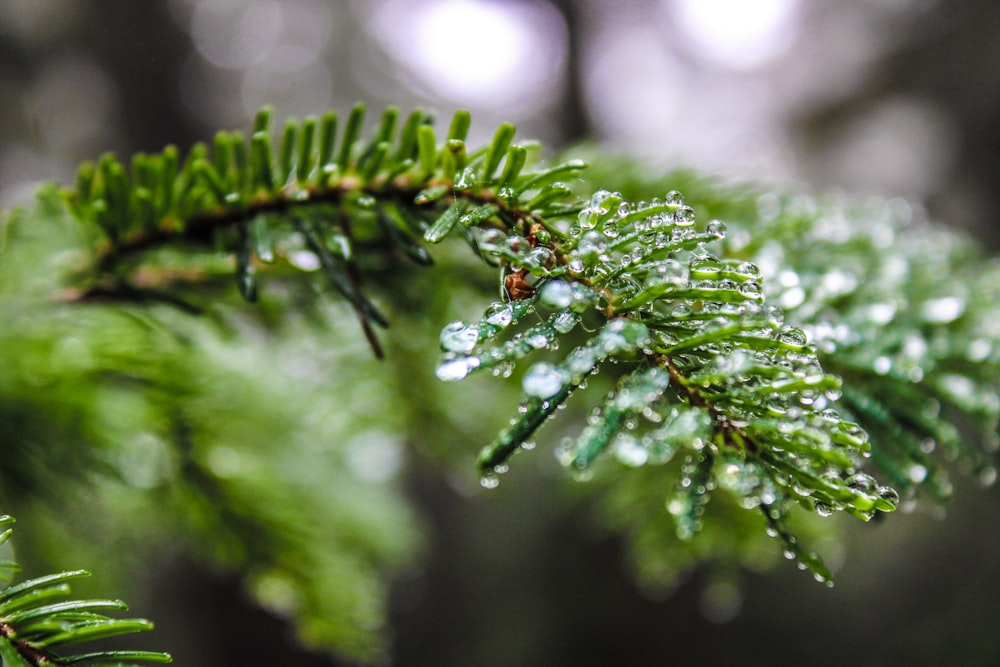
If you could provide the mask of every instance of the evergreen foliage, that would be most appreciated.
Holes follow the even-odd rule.
[[[167,653],[130,650],[101,650],[65,655],[66,646],[152,629],[152,624],[144,619],[113,619],[99,612],[107,610],[126,610],[126,605],[121,600],[78,600],[58,601],[70,594],[68,582],[90,575],[84,570],[63,572],[24,581],[14,585],[9,585],[19,567],[13,560],[0,561],[0,578],[5,587],[0,593],[0,662],[11,667],[38,667],[46,665],[127,665],[126,660],[168,664],[171,660]],[[5,529],[0,535],[0,548],[11,538],[13,517],[0,515],[0,527]]]
[[[697,560],[739,561],[765,536],[777,537],[786,556],[829,585],[833,574],[790,526],[812,535],[831,530],[822,519],[840,511],[864,520],[915,502],[922,488],[943,499],[952,487],[934,452],[992,484],[1000,407],[996,394],[999,272],[967,239],[928,224],[906,203],[764,192],[752,186],[724,186],[684,174],[666,174],[590,149],[541,165],[538,145],[514,142],[514,127],[503,124],[484,147],[468,147],[469,114],[459,111],[440,137],[427,113],[386,110],[366,136],[360,104],[341,123],[333,112],[271,130],[270,110],[259,112],[250,135],[221,131],[209,145],[134,156],[128,166],[111,154],[80,168],[74,187],[59,191],[45,189],[36,212],[13,211],[4,224],[3,309],[22,313],[9,342],[1,411],[8,426],[43,402],[31,385],[64,391],[56,418],[15,443],[0,475],[5,503],[16,503],[20,490],[40,488],[54,459],[36,460],[35,442],[62,448],[87,470],[102,471],[167,499],[173,520],[205,538],[198,548],[213,561],[246,568],[260,601],[295,617],[304,640],[368,659],[379,655],[385,579],[420,547],[413,519],[388,474],[372,484],[351,475],[352,452],[331,444],[361,428],[375,444],[387,433],[403,433],[454,408],[429,394],[389,416],[387,396],[405,405],[403,383],[426,328],[444,323],[455,303],[476,303],[481,317],[453,321],[440,330],[437,378],[450,383],[488,371],[521,393],[517,413],[478,457],[482,485],[491,488],[537,440],[549,443],[561,462],[602,496],[605,520],[627,536],[640,579],[665,586]],[[375,357],[387,356],[390,370],[357,382],[357,345],[344,330],[311,332],[314,340],[254,341],[254,332],[280,330],[303,314],[324,326],[343,314],[313,287],[317,275],[348,305]],[[317,357],[345,379],[363,416],[332,414],[300,380],[281,386],[281,363]],[[224,285],[232,272],[241,297],[261,305],[250,314],[229,302]],[[380,333],[399,320],[402,339],[386,354]],[[469,408],[471,428],[455,426],[456,443],[481,430],[480,414]],[[274,432],[249,434],[241,416],[252,412]],[[499,273],[498,297],[483,299],[490,283],[476,263]],[[124,419],[106,403],[125,394],[134,406]],[[138,449],[121,444],[138,432],[147,434]],[[266,355],[250,364],[246,349]],[[301,506],[316,512],[306,526]]]

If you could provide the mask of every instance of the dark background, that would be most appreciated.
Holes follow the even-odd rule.
[[[691,166],[713,173],[910,198],[925,205],[934,218],[964,229],[995,250],[1000,212],[1000,12],[993,1],[881,0],[877,2],[570,0],[520,2],[256,0],[137,2],[126,0],[6,0],[0,4],[0,207],[27,202],[40,179],[70,180],[75,164],[110,149],[123,154],[209,138],[216,128],[243,127],[261,103],[275,104],[278,118],[346,108],[355,101],[436,109],[444,117],[457,107],[471,108],[480,138],[501,119],[557,148],[585,138],[639,154],[661,165]],[[546,505],[545,479],[526,473],[485,497],[460,501],[434,474],[415,471],[410,486],[432,529],[432,550],[424,572],[398,584],[394,598],[395,654],[399,665],[622,664],[1000,664],[998,490],[962,483],[945,520],[927,513],[894,516],[882,525],[850,525],[846,558],[833,591],[812,584],[791,567],[766,575],[744,574],[740,614],[721,624],[705,600],[712,586],[697,575],[667,600],[648,599],[624,575],[618,544]],[[319,655],[294,654],[278,621],[246,604],[238,582],[207,573],[190,563],[172,562],[148,597],[163,633],[183,633],[193,655],[226,655],[203,664],[334,664]]]

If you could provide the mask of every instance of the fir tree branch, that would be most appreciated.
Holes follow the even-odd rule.
[[[762,509],[773,532],[800,563],[827,582],[829,571],[783,527],[792,505],[824,515],[843,510],[865,520],[896,507],[900,495],[862,471],[872,448],[860,419],[884,437],[905,430],[896,417],[879,418],[879,406],[855,395],[821,365],[821,350],[802,328],[786,324],[782,303],[800,306],[773,289],[746,248],[786,239],[797,220],[752,230],[751,241],[734,252],[721,221],[698,226],[694,209],[677,192],[639,202],[603,189],[581,199],[561,179],[575,177],[585,166],[578,161],[527,172],[529,148],[513,143],[514,127],[501,124],[490,143],[471,152],[464,142],[470,118],[460,111],[440,144],[422,111],[412,112],[396,137],[397,110],[387,109],[371,138],[362,138],[363,107],[349,113],[338,150],[335,116],[287,122],[276,145],[269,135],[270,111],[259,113],[249,142],[237,133],[219,133],[212,147],[195,146],[181,167],[176,149],[134,158],[129,171],[111,155],[80,169],[76,188],[65,195],[70,209],[102,234],[91,276],[128,281],[128,270],[154,250],[188,242],[204,247],[219,246],[236,256],[237,285],[248,300],[256,299],[257,268],[279,258],[296,265],[304,252],[353,307],[372,348],[382,356],[371,325],[387,326],[388,320],[362,292],[357,253],[389,246],[425,265],[432,260],[413,235],[433,245],[460,231],[487,263],[500,267],[505,298],[488,306],[479,323],[452,322],[440,335],[444,357],[436,373],[443,380],[458,380],[487,368],[505,375],[524,358],[553,351],[560,340],[572,340],[575,348],[560,360],[535,362],[521,377],[526,396],[518,416],[479,457],[485,486],[493,486],[516,450],[529,447],[536,431],[598,370],[618,363],[618,382],[578,437],[561,448],[560,458],[572,469],[585,472],[600,458],[614,455],[633,466],[663,465],[682,452],[680,483],[669,504],[682,540],[693,537],[710,494],[722,477],[745,509]],[[823,358],[847,376],[853,372],[848,354]],[[945,441],[951,436],[926,422],[910,424]],[[879,454],[897,485],[906,476]],[[542,316],[539,324],[524,324],[531,312]]]
[[[76,600],[53,602],[69,595],[71,591],[66,581],[90,575],[85,571],[71,571],[36,578],[0,589],[0,660],[4,665],[38,667],[84,664],[115,664],[138,667],[133,661],[168,663],[173,659],[166,653],[134,650],[122,651],[106,650],[62,656],[66,648],[84,642],[152,629],[152,623],[144,619],[114,619],[97,612],[108,609],[127,609],[123,602],[115,600]],[[0,577],[9,582],[16,563],[0,563]],[[0,545],[10,540],[12,532],[9,528],[0,536]],[[0,517],[0,526],[10,526],[14,520],[6,515]]]

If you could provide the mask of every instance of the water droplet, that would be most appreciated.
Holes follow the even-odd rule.
[[[574,301],[574,294],[572,285],[562,280],[553,280],[546,283],[543,287],[540,296],[542,303],[554,308],[565,308],[571,305]]]
[[[762,289],[760,283],[754,280],[750,280],[739,284],[739,292],[744,296],[753,299],[759,299],[762,295]]]
[[[507,238],[506,245],[507,249],[512,253],[519,256],[524,255],[530,246],[525,238],[518,235],[512,235]]]
[[[478,232],[479,246],[483,252],[494,253],[502,249],[506,245],[507,237],[503,231],[492,228],[487,228]]]
[[[478,328],[459,320],[450,323],[443,328],[440,335],[440,343],[442,348],[447,351],[452,352],[466,354],[472,351],[478,342],[479,338]]]
[[[319,269],[321,265],[318,256],[313,252],[306,250],[289,251],[286,255],[286,258],[292,265],[301,270],[306,271],[315,271]]]
[[[657,235],[656,243],[658,247],[664,247],[672,243],[680,243],[686,240],[692,236],[692,230],[687,228],[673,228],[670,233],[669,237],[664,234]]]
[[[897,306],[895,302],[883,302],[870,305],[867,310],[868,319],[875,325],[884,325],[891,321],[896,314]]]
[[[853,275],[837,269],[834,269],[825,274],[821,282],[821,286],[823,290],[832,295],[836,295],[845,294],[855,289],[858,283],[857,278]]]
[[[596,208],[600,208],[602,203],[610,197],[612,197],[612,193],[609,190],[602,189],[595,192],[592,196],[590,202],[590,206]]]
[[[554,265],[555,256],[552,250],[543,246],[539,246],[530,251],[526,260],[529,265],[533,267],[544,268],[550,268]]]
[[[571,312],[565,311],[558,314],[553,321],[552,325],[555,330],[560,333],[567,333],[573,329],[579,320],[579,317]]]
[[[522,379],[522,387],[526,395],[544,399],[550,398],[556,395],[569,380],[568,373],[563,369],[548,362],[537,362],[526,372]]]
[[[746,261],[739,264],[736,270],[739,274],[753,278],[758,280],[761,276],[761,272],[758,266],[752,262]]]
[[[686,508],[686,504],[681,498],[672,498],[667,505],[667,510],[671,515],[678,516],[685,512]]]
[[[918,484],[924,482],[928,475],[928,471],[926,467],[922,465],[916,464],[911,467],[908,473],[910,480]]]
[[[605,248],[605,238],[594,230],[586,233],[581,237],[573,254],[578,257],[592,263],[603,255]]]
[[[965,310],[966,305],[964,300],[958,297],[953,296],[927,300],[924,303],[921,310],[921,315],[925,321],[936,324],[945,324],[953,321],[962,315]]]
[[[976,385],[970,378],[964,376],[952,374],[946,374],[939,377],[942,387],[956,397],[965,400],[973,400],[975,395]]]
[[[803,349],[807,342],[806,334],[800,329],[793,327],[785,327],[778,333],[778,339],[784,344],[797,350]]]
[[[484,318],[487,323],[499,327],[506,327],[512,322],[513,316],[513,312],[510,305],[499,302],[493,302],[486,310],[484,314]]]
[[[727,227],[725,223],[719,220],[712,220],[707,224],[706,229],[707,233],[715,236],[718,238],[724,238],[727,232]]]
[[[664,203],[674,206],[681,205],[685,202],[680,192],[676,190],[670,190],[664,197]]]
[[[595,351],[586,347],[581,347],[572,351],[567,357],[565,361],[567,367],[574,376],[580,376],[589,373],[593,368],[597,359],[597,355]]]
[[[480,365],[480,360],[476,357],[461,357],[445,361],[438,366],[435,373],[438,379],[445,381],[455,381],[463,379],[468,376],[469,373]]]
[[[454,184],[456,189],[466,189],[473,188],[477,181],[475,171],[470,167],[466,167],[462,172]]]
[[[968,345],[967,356],[970,361],[983,361],[989,358],[993,351],[993,345],[988,339],[975,339]]]
[[[644,324],[627,318],[616,318],[607,323],[600,333],[600,337],[604,350],[609,353],[635,350],[649,344],[650,338],[648,327]]]
[[[898,492],[890,486],[882,486],[878,488],[878,496],[883,500],[895,507],[899,504],[900,498]]]
[[[776,327],[780,326],[783,324],[785,316],[783,310],[779,307],[772,305],[767,307],[765,314],[769,325]]]
[[[671,309],[671,317],[678,319],[682,319],[691,315],[692,309],[690,305],[686,303],[679,303]]]
[[[640,467],[646,464],[649,458],[649,452],[633,435],[626,433],[619,433],[613,442],[613,452],[616,459],[627,466],[634,467]]]
[[[576,227],[580,230],[591,230],[595,228],[599,220],[600,212],[596,209],[592,207],[585,207],[578,215]]]
[[[525,339],[530,346],[535,349],[542,349],[548,346],[551,341],[544,333],[538,332],[527,336]]]
[[[857,492],[867,494],[872,493],[876,487],[876,482],[871,476],[865,473],[856,473],[846,480],[846,485]]]
[[[874,361],[873,368],[877,374],[882,375],[889,373],[892,368],[892,362],[887,356],[879,356]]]
[[[718,278],[723,268],[719,259],[713,255],[704,252],[704,254],[694,255],[691,260],[689,265],[690,277],[694,280],[712,280]]]
[[[517,198],[518,194],[516,189],[509,186],[504,186],[499,189],[497,196],[500,199],[510,202],[514,201]]]
[[[781,307],[787,309],[793,309],[800,305],[805,301],[806,293],[804,289],[797,285],[786,289],[779,295],[778,300]]]
[[[827,517],[831,516],[834,512],[834,508],[830,505],[824,502],[816,501],[814,505],[815,510],[820,516]]]
[[[497,475],[493,474],[484,474],[480,479],[480,484],[483,488],[493,490],[491,489],[496,489],[499,485],[499,479]]]
[[[689,227],[695,224],[695,213],[693,209],[687,206],[682,206],[674,211],[673,217],[675,225],[682,227]]]

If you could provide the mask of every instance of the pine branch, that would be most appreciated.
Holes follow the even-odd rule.
[[[105,610],[126,610],[126,605],[118,600],[82,600],[56,601],[70,594],[69,581],[90,575],[82,570],[49,575],[6,586],[0,593],[0,662],[15,667],[36,667],[85,664],[137,665],[133,661],[152,663],[168,663],[172,661],[167,653],[135,650],[109,650],[63,655],[66,648],[78,644],[152,629],[152,623],[144,619],[114,619],[99,613]],[[12,561],[0,563],[0,579],[8,585],[19,566]],[[8,527],[15,521],[9,516],[0,516],[0,527],[7,527],[0,537],[0,545],[9,541],[13,530]]]
[[[442,332],[443,359],[437,377],[451,381],[488,368],[505,376],[516,363],[588,328],[597,331],[560,360],[536,362],[522,377],[526,397],[518,417],[479,458],[485,485],[493,486],[514,452],[530,444],[536,430],[599,370],[620,363],[620,381],[576,440],[559,450],[568,467],[585,472],[596,459],[611,453],[633,465],[662,464],[682,450],[684,475],[672,502],[679,534],[687,540],[697,531],[700,513],[723,471],[739,470],[735,488],[745,508],[763,508],[773,526],[796,504],[823,515],[842,509],[864,519],[896,508],[898,494],[861,471],[871,448],[864,430],[833,407],[842,393],[840,378],[822,370],[817,348],[802,329],[786,325],[782,309],[766,299],[761,271],[752,261],[724,258],[726,226],[715,220],[700,229],[693,210],[676,192],[641,203],[604,190],[580,200],[561,179],[577,177],[585,165],[578,161],[526,172],[529,147],[513,144],[514,127],[501,124],[490,143],[471,152],[464,142],[470,118],[460,111],[440,145],[423,112],[413,112],[396,138],[397,110],[387,109],[371,138],[360,137],[364,111],[359,105],[350,112],[337,150],[335,115],[286,123],[277,144],[271,144],[269,110],[259,113],[248,144],[238,133],[219,133],[211,150],[198,144],[180,167],[176,149],[134,158],[129,172],[112,155],[80,169],[75,190],[65,193],[72,212],[101,231],[89,294],[109,292],[106,275],[127,286],[130,273],[151,251],[177,244],[224,248],[235,256],[237,285],[247,300],[257,299],[257,268],[279,261],[323,270],[332,286],[351,303],[374,351],[381,354],[370,325],[388,326],[388,320],[361,290],[357,252],[389,247],[423,265],[432,260],[414,235],[433,245],[459,230],[486,261],[501,268],[505,299],[490,305],[479,323],[454,322]],[[540,324],[518,329],[518,322],[535,311],[544,318]],[[802,560],[825,579],[825,570],[811,557]],[[791,548],[786,531],[776,531]]]
[[[998,399],[997,292],[1000,281],[996,265],[971,238],[929,223],[918,208],[901,200],[858,199],[768,191],[758,187],[724,187],[690,175],[643,173],[617,158],[594,159],[593,178],[616,184],[638,197],[657,191],[664,180],[683,183],[695,209],[739,222],[725,242],[725,255],[753,260],[766,269],[768,296],[783,306],[787,319],[807,333],[825,367],[845,380],[841,408],[873,435],[873,459],[912,507],[922,489],[943,500],[953,489],[945,469],[953,463],[986,486],[994,482],[1000,408]]]
[[[569,194],[563,187],[545,188],[547,179],[582,168],[582,163],[532,175],[536,182],[523,184],[537,196],[525,208],[509,188],[525,162],[526,148],[513,146],[502,174],[496,173],[513,135],[513,126],[502,126],[491,146],[467,156],[464,140],[468,127],[468,114],[458,113],[452,124],[446,144],[438,148],[424,112],[413,111],[398,138],[392,137],[397,111],[391,108],[384,113],[377,133],[367,142],[358,138],[365,107],[356,106],[348,117],[339,152],[335,153],[336,114],[286,124],[276,151],[271,148],[269,108],[257,115],[249,144],[237,133],[217,133],[211,155],[203,143],[194,147],[180,168],[177,148],[169,147],[158,155],[136,155],[129,170],[113,155],[104,155],[99,163],[80,166],[75,189],[64,192],[69,208],[80,219],[93,224],[103,238],[98,242],[90,287],[80,298],[102,295],[127,282],[131,259],[156,249],[177,244],[225,248],[237,256],[237,284],[246,299],[256,300],[257,266],[280,259],[319,264],[335,289],[353,304],[372,347],[379,350],[369,324],[387,327],[388,321],[360,291],[350,258],[358,243],[338,229],[338,221],[361,216],[366,224],[365,240],[380,230],[382,243],[425,265],[433,260],[410,236],[416,231],[430,243],[444,236],[457,221],[467,227],[499,220],[526,225],[546,214],[544,203]]]

